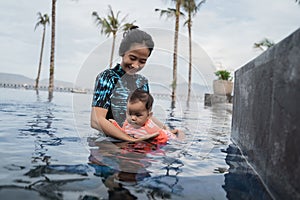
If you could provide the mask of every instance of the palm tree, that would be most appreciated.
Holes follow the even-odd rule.
[[[131,23],[124,23],[127,17],[127,15],[120,20],[119,21],[119,17],[120,11],[118,11],[116,15],[114,13],[111,6],[109,4],[109,15],[105,18],[100,17],[96,11],[95,10],[92,14],[93,17],[95,17],[95,23],[99,26],[101,27],[101,34],[105,34],[108,38],[109,37],[111,33],[113,35],[113,39],[111,53],[110,64],[110,68],[112,68],[113,57],[117,32],[121,29],[123,29],[123,31],[129,30],[132,26],[135,26],[133,24],[135,21]]]
[[[46,25],[50,23],[49,16],[46,14],[42,15],[41,12],[38,12],[38,22],[36,23],[34,31],[37,27],[41,25],[43,26],[43,31],[41,47],[40,56],[39,62],[38,71],[37,77],[35,83],[35,88],[38,90],[40,74],[41,70],[42,61],[44,45],[46,29]]]
[[[172,89],[172,93],[171,98],[172,96],[172,102],[175,102],[176,96],[177,77],[177,61],[178,43],[179,24],[179,19],[181,15],[184,15],[180,10],[181,5],[183,1],[184,0],[173,0],[176,4],[176,8],[168,8],[167,10],[159,9],[155,9],[155,11],[160,12],[160,16],[166,15],[168,17],[166,18],[175,17],[175,26],[174,43],[173,62],[173,74]]]
[[[189,41],[189,64],[188,83],[188,97],[187,101],[189,102],[191,93],[191,87],[192,69],[192,38],[191,34],[192,20],[192,15],[194,16],[200,8],[200,6],[206,2],[206,0],[203,0],[198,3],[198,4],[193,0],[185,0],[182,6],[184,10],[188,13],[188,18],[184,25],[187,25],[188,29]]]
[[[54,66],[55,42],[55,34],[56,16],[56,4],[57,0],[52,0],[52,6],[51,23],[51,45],[50,62],[49,80],[49,86],[48,88],[49,94],[48,98],[50,102],[53,96],[54,82]]]
[[[258,48],[263,51],[265,50],[264,48],[268,49],[269,48],[275,45],[276,44],[272,41],[266,38],[257,43],[254,43],[254,48]]]

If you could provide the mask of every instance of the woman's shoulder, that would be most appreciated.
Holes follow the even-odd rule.
[[[148,79],[144,76],[140,74],[135,74],[135,78],[136,82],[140,85],[143,85],[148,83]]]
[[[113,76],[114,74],[113,70],[111,69],[105,69],[105,70],[99,73],[98,76],[98,77],[109,76]]]
[[[105,78],[109,78],[116,77],[120,78],[121,77],[125,74],[125,71],[121,68],[120,64],[118,64],[113,68],[106,69],[99,74],[98,73],[98,77]]]
[[[136,78],[139,79],[144,80],[148,80],[146,77],[141,74],[135,74]]]
[[[105,69],[105,70],[101,72],[97,75],[97,79],[100,80],[113,80],[114,78],[118,78],[118,75],[111,69]]]

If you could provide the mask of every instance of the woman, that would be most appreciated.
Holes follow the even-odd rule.
[[[126,116],[126,100],[129,93],[139,88],[149,92],[148,80],[144,76],[137,74],[145,65],[154,47],[154,43],[151,36],[147,33],[138,29],[133,29],[125,34],[121,42],[119,49],[119,54],[122,58],[121,63],[116,65],[114,68],[105,70],[98,75],[96,79],[92,105],[91,118],[91,127],[100,131],[101,131],[108,136],[122,140],[129,141],[138,141],[148,139],[157,136],[158,134],[149,135],[139,139],[135,139],[124,133],[113,125],[108,119],[114,119],[122,126]],[[164,125],[157,120],[154,120],[160,127]]]

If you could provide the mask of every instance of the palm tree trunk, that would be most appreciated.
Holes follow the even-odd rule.
[[[192,44],[191,27],[191,12],[189,12],[188,15],[188,28],[189,44],[189,65],[188,82],[188,97],[187,99],[188,103],[190,101],[191,91],[191,87],[192,71]]]
[[[52,13],[51,20],[52,18],[51,35],[51,48],[50,61],[50,65],[49,82],[49,89],[48,87],[49,95],[49,100],[51,100],[53,96],[54,82],[54,65],[55,47],[55,30],[56,6],[56,1],[58,0],[52,0]]]
[[[114,54],[115,42],[116,37],[116,33],[113,33],[113,39],[111,53],[110,64],[110,68],[112,68],[113,58]]]
[[[43,52],[44,46],[45,36],[46,28],[44,24],[43,31],[42,40],[41,47],[40,56],[39,63],[38,72],[35,84],[35,89],[38,90],[39,84],[40,75],[42,62]]]
[[[178,44],[178,40],[179,26],[180,8],[181,0],[177,0],[176,3],[176,16],[175,27],[174,44],[173,61],[173,76],[172,89],[172,93],[171,98],[172,96],[172,102],[175,102],[176,96],[177,78],[177,60]]]

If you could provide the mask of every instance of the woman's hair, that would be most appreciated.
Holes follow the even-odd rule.
[[[151,94],[148,92],[144,90],[140,89],[137,89],[131,93],[128,97],[127,101],[131,103],[136,103],[134,102],[140,101],[144,103],[147,110],[151,110],[152,108],[152,107],[154,100]]]
[[[120,45],[119,50],[119,54],[120,56],[124,56],[125,52],[129,50],[133,44],[142,44],[148,47],[149,51],[149,57],[154,47],[154,43],[151,36],[147,33],[138,29],[138,26],[132,26],[131,29],[123,34],[123,38]]]

